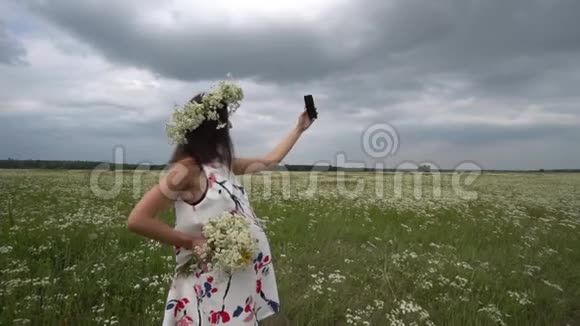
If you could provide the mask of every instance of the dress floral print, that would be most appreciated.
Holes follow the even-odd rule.
[[[276,282],[268,240],[253,211],[244,188],[238,184],[232,173],[220,164],[209,164],[202,166],[208,180],[208,188],[204,197],[199,203],[192,205],[182,200],[175,201],[176,219],[175,229],[194,235],[199,234],[201,227],[209,218],[220,215],[224,211],[234,211],[250,221],[252,233],[258,241],[259,250],[253,260],[253,265],[248,268],[220,278],[213,271],[203,267],[195,267],[192,273],[179,273],[187,264],[192,254],[191,250],[175,247],[176,271],[166,301],[163,325],[197,325],[201,326],[210,325],[257,325],[257,322],[278,312],[280,308]]]

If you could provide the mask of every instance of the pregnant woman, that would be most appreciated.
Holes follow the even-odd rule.
[[[213,91],[195,96],[191,101],[174,112],[172,123],[167,126],[168,137],[177,145],[168,170],[156,185],[144,195],[134,208],[128,219],[128,230],[175,247],[176,271],[166,300],[163,325],[257,325],[259,321],[278,312],[280,308],[276,282],[268,240],[256,217],[248,199],[248,195],[235,176],[273,168],[284,158],[302,134],[313,122],[304,111],[300,116],[296,126],[266,157],[253,159],[235,157],[229,131],[231,124],[228,117],[238,108],[243,96],[242,89],[228,81],[221,81]],[[258,240],[258,250],[254,255],[251,266],[234,272],[225,277],[220,277],[204,264],[191,264],[192,258],[205,243],[202,233],[202,227],[210,218],[221,215],[224,211],[231,212],[248,220],[253,237]],[[175,227],[171,227],[156,218],[172,205],[174,205],[176,214]]]

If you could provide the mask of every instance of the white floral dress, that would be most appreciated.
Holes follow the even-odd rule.
[[[221,215],[225,211],[234,211],[248,219],[254,236],[258,241],[259,250],[253,261],[253,265],[244,270],[221,277],[212,271],[194,267],[187,273],[180,272],[187,263],[192,254],[191,250],[175,247],[176,263],[176,271],[166,300],[163,326],[176,325],[257,325],[257,322],[279,311],[279,298],[268,240],[253,211],[244,188],[239,184],[231,171],[221,164],[212,163],[202,166],[209,183],[204,197],[194,205],[181,200],[175,202],[176,216],[175,229],[194,235],[198,235],[202,226],[209,218]]]

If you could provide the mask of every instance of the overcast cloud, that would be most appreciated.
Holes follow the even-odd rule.
[[[314,93],[321,117],[303,137],[285,162],[307,164],[322,161],[336,163],[336,153],[344,153],[349,161],[377,162],[363,151],[361,139],[364,129],[374,123],[389,123],[398,130],[399,149],[395,155],[380,161],[391,167],[405,161],[429,161],[443,168],[451,168],[464,161],[475,161],[485,169],[580,168],[580,96],[578,90],[580,83],[580,2],[573,0],[448,0],[232,1],[77,0],[12,0],[0,2],[0,158],[111,160],[114,146],[123,145],[129,162],[165,163],[171,150],[162,127],[174,104],[183,102],[195,93],[203,91],[230,72],[243,86],[247,97],[233,120],[237,155],[263,155],[290,130],[303,106],[303,94]]]

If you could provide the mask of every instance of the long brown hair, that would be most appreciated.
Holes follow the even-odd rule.
[[[170,163],[174,163],[185,158],[193,158],[199,164],[206,164],[212,162],[217,161],[230,167],[233,159],[233,145],[230,137],[229,128],[229,116],[227,107],[227,103],[222,103],[223,107],[217,110],[219,121],[205,119],[198,128],[188,132],[185,136],[187,140],[186,144],[177,145],[171,158]],[[191,99],[190,102],[195,103],[200,103],[203,98],[204,94],[200,93]],[[227,123],[225,127],[217,129],[218,124]]]

